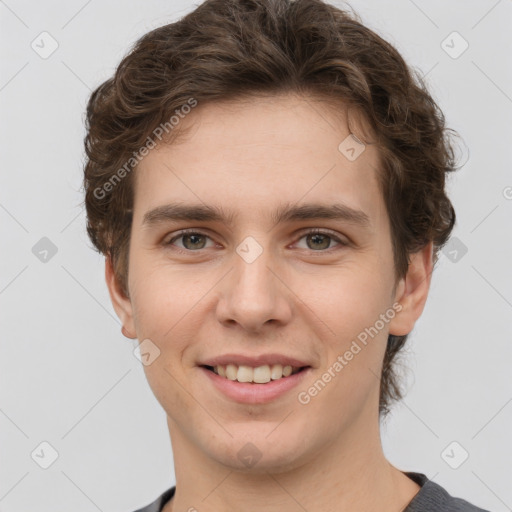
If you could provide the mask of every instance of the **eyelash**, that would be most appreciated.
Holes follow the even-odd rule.
[[[165,246],[172,246],[174,250],[183,254],[200,253],[203,249],[193,250],[183,249],[179,247],[173,246],[173,242],[181,238],[186,235],[199,235],[212,239],[209,235],[200,231],[192,229],[186,229],[179,232],[168,241],[163,244]],[[342,247],[350,245],[341,239],[332,232],[328,230],[323,230],[315,228],[308,231],[300,233],[300,235],[297,241],[300,240],[306,236],[318,234],[326,236],[337,242]],[[314,251],[315,250],[308,250],[313,253],[326,253],[341,247],[337,247]]]

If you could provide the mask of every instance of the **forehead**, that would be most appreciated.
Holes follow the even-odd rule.
[[[344,108],[334,109],[332,105],[312,98],[295,96],[261,97],[242,101],[201,104],[182,120],[177,128],[185,128],[184,136],[171,144],[160,144],[146,156],[138,166],[135,173],[135,217],[141,221],[146,211],[172,202],[201,203],[236,212],[250,220],[256,214],[278,209],[282,204],[305,203],[342,203],[354,209],[362,210],[374,218],[382,215],[383,204],[376,176],[379,157],[376,146],[368,145],[363,146],[350,136],[347,113]],[[354,159],[347,158],[346,149],[351,146],[357,152],[364,150]],[[350,116],[350,127],[360,130],[361,126],[356,117]]]

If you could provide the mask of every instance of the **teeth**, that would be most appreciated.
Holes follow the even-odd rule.
[[[226,377],[230,380],[237,380],[237,377],[238,369],[235,365],[229,364],[226,367]]]
[[[238,367],[237,380],[240,382],[252,382],[254,373],[251,367],[241,365],[241,366]]]
[[[250,382],[262,384],[285,377],[287,377],[298,372],[300,368],[295,368],[289,365],[283,366],[281,364],[265,365],[254,368],[249,366],[243,365],[238,366],[233,364],[226,365],[215,366],[213,370],[217,374],[230,380],[241,382],[250,383]]]
[[[258,383],[266,383],[270,381],[271,379],[271,373],[270,368],[268,365],[264,365],[253,369],[253,382]]]
[[[292,371],[292,367],[288,365],[288,366],[283,367],[283,368],[282,372],[284,377],[287,377],[291,375]]]
[[[272,365],[271,374],[271,379],[274,380],[280,379],[283,375],[283,369],[282,365],[278,364],[274,365]]]

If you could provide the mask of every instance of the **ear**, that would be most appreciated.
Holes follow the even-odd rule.
[[[389,325],[389,333],[396,336],[400,336],[408,334],[411,332],[416,322],[422,313],[427,299],[430,286],[433,267],[433,244],[432,241],[419,251],[411,255],[408,269],[405,277],[401,278],[396,288],[395,297],[395,301],[401,304],[402,308],[392,320]]]
[[[105,278],[112,304],[117,315],[121,321],[123,326],[122,331],[125,336],[132,339],[137,338],[134,324],[132,307],[130,299],[126,296],[116,278],[113,267],[111,257],[107,255],[105,262]]]

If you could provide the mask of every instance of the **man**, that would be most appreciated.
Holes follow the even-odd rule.
[[[420,473],[404,473],[386,461],[380,441],[379,420],[402,394],[392,363],[424,308],[438,251],[448,239],[456,217],[445,191],[445,175],[455,168],[443,116],[418,78],[414,78],[396,50],[360,23],[357,18],[319,0],[208,0],[180,21],[145,34],[119,66],[115,74],[92,94],[88,107],[87,160],[84,179],[89,234],[97,249],[106,255],[106,281],[125,336],[139,340],[148,383],[167,414],[177,485],[141,511],[375,511],[474,511],[481,510],[451,495]]]

